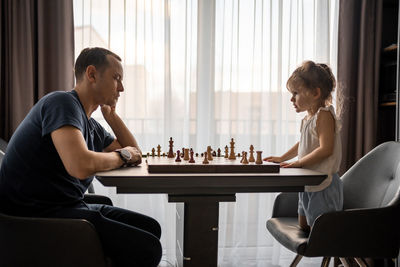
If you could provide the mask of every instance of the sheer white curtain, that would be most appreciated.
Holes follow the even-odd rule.
[[[109,48],[123,58],[125,90],[116,109],[136,137],[143,151],[149,151],[159,144],[167,152],[169,137],[173,137],[175,149],[191,146],[196,151],[202,152],[208,144],[215,148],[222,148],[229,144],[230,138],[235,138],[237,151],[247,150],[251,143],[266,156],[281,154],[292,146],[299,138],[299,124],[301,117],[294,112],[285,84],[292,71],[304,60],[309,59],[330,64],[335,74],[336,68],[338,0],[222,0],[74,0],[75,42],[75,56],[86,46],[100,46]],[[270,216],[275,194],[238,194],[236,203],[222,203],[220,207],[219,266],[287,266],[293,255],[276,243],[266,230],[265,222]],[[95,184],[96,192],[110,195],[118,206],[129,208],[155,217],[163,227],[162,241],[164,252],[162,265],[167,266],[175,261],[175,205],[168,203],[165,195],[117,195],[114,190]],[[301,264],[306,267],[315,264],[315,260],[303,260]],[[100,122],[104,123],[100,113],[93,114]]]

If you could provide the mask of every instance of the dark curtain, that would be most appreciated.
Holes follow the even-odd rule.
[[[342,121],[342,126],[341,130],[343,146],[343,155],[341,168],[340,172],[343,173],[376,145],[377,133],[378,103],[379,70],[381,42],[382,0],[371,1],[369,0],[341,0],[339,12],[338,55],[338,72],[337,76],[338,84],[338,100],[339,110]]]
[[[8,141],[16,128],[36,102],[47,93],[58,90],[69,90],[73,88],[74,80],[73,72],[74,56],[74,33],[72,0],[1,0],[0,23],[1,34],[0,43],[0,71],[1,75],[0,98],[0,137]]]

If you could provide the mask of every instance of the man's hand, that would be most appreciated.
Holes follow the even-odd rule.
[[[131,154],[131,159],[128,163],[134,166],[141,164],[142,160],[142,156],[141,151],[134,147],[128,146],[124,148],[127,149]]]
[[[108,122],[108,121],[111,117],[112,116],[115,114],[115,109],[116,107],[114,106],[112,107],[108,105],[101,105],[101,111],[105,120]]]

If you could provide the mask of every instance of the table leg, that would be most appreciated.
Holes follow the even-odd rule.
[[[169,202],[185,202],[183,203],[177,203],[177,258],[179,266],[190,267],[217,267],[218,257],[218,231],[219,201],[235,201],[235,195],[225,195],[223,196],[169,196]]]

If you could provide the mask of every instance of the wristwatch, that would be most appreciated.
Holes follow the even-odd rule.
[[[115,152],[117,152],[122,160],[123,160],[124,164],[120,167],[124,167],[129,165],[129,161],[132,159],[132,156],[130,152],[126,149],[122,148],[123,149],[116,149]]]

